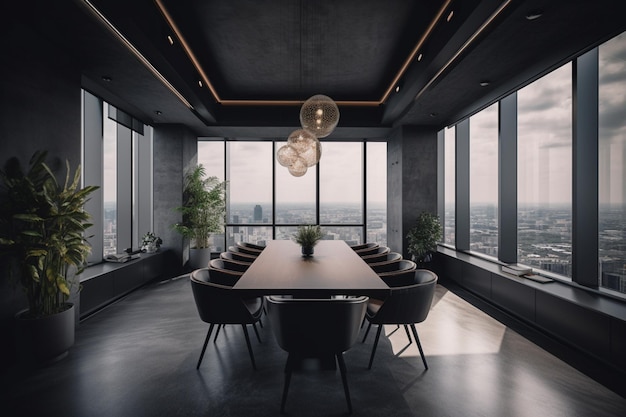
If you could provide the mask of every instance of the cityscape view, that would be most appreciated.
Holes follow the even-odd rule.
[[[570,208],[564,206],[549,208],[542,207],[520,206],[518,210],[518,262],[534,268],[572,278],[572,216]],[[620,206],[600,206],[599,217],[599,285],[605,288],[622,293],[626,293],[626,236],[624,213],[625,209]],[[493,205],[473,205],[470,210],[470,250],[497,258],[498,231],[497,208]],[[454,233],[453,221],[445,229],[446,234]],[[446,219],[454,214],[453,210],[446,210]],[[454,241],[450,235],[447,241]],[[590,255],[590,260],[596,257]]]
[[[386,205],[382,203],[375,203],[368,206],[367,219],[367,236],[363,238],[363,228],[358,225],[363,223],[361,206],[348,204],[328,204],[322,207],[320,218],[326,240],[344,240],[350,244],[354,244],[369,241],[374,241],[386,246],[387,238]],[[272,212],[272,204],[268,202],[259,204],[253,203],[229,204],[228,224],[226,228],[226,239],[224,233],[212,234],[210,240],[212,251],[220,252],[225,250],[239,241],[262,244],[269,240],[273,239]],[[292,203],[283,203],[277,210],[275,222],[276,226],[276,239],[290,239],[299,225],[316,223],[314,204]],[[116,242],[116,206],[114,202],[107,202],[104,208],[104,256],[117,253]]]

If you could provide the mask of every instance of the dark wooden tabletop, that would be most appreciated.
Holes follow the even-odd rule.
[[[244,296],[259,295],[292,295],[300,297],[314,297],[336,295],[365,295],[377,298],[386,298],[390,289],[371,268],[346,242],[338,240],[321,240],[314,248],[314,254],[310,257],[302,257],[300,245],[290,240],[274,240],[268,242],[266,247],[238,281],[233,288]]]

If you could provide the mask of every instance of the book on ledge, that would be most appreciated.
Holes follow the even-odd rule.
[[[112,254],[105,256],[105,261],[111,262],[122,263],[135,259],[139,258],[140,256],[139,254],[119,253],[115,254]]]
[[[502,271],[511,274],[518,276],[524,276],[522,275],[532,274],[533,272],[532,268],[520,266],[516,264],[509,264],[507,265],[502,265],[501,268]]]

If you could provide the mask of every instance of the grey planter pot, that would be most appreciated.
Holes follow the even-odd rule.
[[[210,248],[194,249],[190,247],[189,252],[188,269],[195,270],[200,268],[204,268],[208,267],[209,262],[211,258],[211,252]]]
[[[16,315],[16,345],[19,358],[30,364],[37,365],[45,364],[51,362],[61,359],[67,355],[75,340],[75,309],[74,304],[68,303],[69,308],[62,312],[46,317],[33,319],[27,318],[22,318],[24,314],[28,310],[23,310]]]

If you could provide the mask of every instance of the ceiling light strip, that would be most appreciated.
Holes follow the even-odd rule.
[[[161,13],[164,17],[168,24],[179,40],[183,49],[200,75],[202,79],[211,92],[216,102],[223,103],[219,95],[207,76],[195,55],[175,23],[173,19],[163,4],[161,0],[154,0]]]
[[[453,0],[448,0],[440,9],[435,17],[431,22],[427,29],[417,43],[408,58],[407,58],[397,74],[379,101],[379,104],[384,103],[397,85],[400,79],[404,74],[425,42],[431,34],[437,24],[452,1]]]
[[[134,54],[154,76],[158,78],[161,82],[164,85],[186,106],[190,109],[194,108],[175,87],[150,63],[132,44],[89,0],[81,0],[95,16],[126,46],[128,50]]]
[[[513,0],[506,0],[480,27],[462,46],[450,59],[446,64],[439,69],[439,70],[421,90],[415,96],[414,100],[417,100],[441,75],[473,42],[504,10]]]
[[[226,106],[289,106],[302,105],[305,100],[223,100],[219,103]],[[381,104],[377,101],[349,101],[333,100],[339,106],[367,107],[372,106],[378,106]]]

